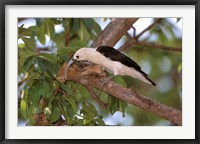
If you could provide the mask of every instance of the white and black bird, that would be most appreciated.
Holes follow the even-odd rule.
[[[107,71],[111,72],[114,76],[119,75],[127,75],[135,78],[152,85],[156,86],[156,84],[150,79],[149,79],[147,74],[141,70],[141,67],[133,60],[128,57],[117,50],[111,47],[107,46],[100,46],[96,48],[82,48],[78,50],[68,64],[65,73],[65,79],[67,74],[68,69],[73,62],[76,61],[81,61],[85,60],[93,63],[98,64],[104,67]]]

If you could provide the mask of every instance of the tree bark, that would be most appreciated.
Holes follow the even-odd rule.
[[[105,45],[113,47],[122,37],[122,36],[126,34],[126,33],[131,27],[138,19],[139,18],[115,18],[111,20],[111,21],[98,37],[97,37],[95,41],[93,42],[92,47],[97,47],[103,45]]]

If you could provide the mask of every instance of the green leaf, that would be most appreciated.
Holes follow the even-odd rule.
[[[60,101],[59,99],[60,108],[62,109],[62,113],[63,115],[66,119],[68,123],[68,125],[70,125],[74,122],[73,121],[74,114],[71,108],[71,106],[68,102],[64,101]]]
[[[49,23],[51,23],[55,25],[61,24],[64,20],[64,18],[49,18],[47,19]]]
[[[82,18],[82,20],[85,25],[87,29],[90,34],[96,36],[102,31],[100,25],[99,27],[99,23],[98,25],[93,18]]]
[[[69,51],[68,47],[64,47],[66,48],[61,48],[57,50],[57,54],[60,55],[66,54],[65,55],[69,52]]]
[[[57,121],[60,117],[60,112],[58,108],[54,106],[52,109],[51,117],[50,118],[50,122],[52,123]]]
[[[101,91],[99,97],[100,95],[100,99],[105,103],[108,103],[109,101],[109,95],[106,93]]]
[[[88,44],[84,41],[77,39],[73,40],[71,40],[70,43],[71,48],[70,46],[69,48],[70,50],[74,52],[75,52],[79,49],[83,47],[86,47],[87,45]]]
[[[71,104],[73,112],[76,113],[78,108],[77,107],[77,106],[74,99],[72,97],[66,96],[65,95],[65,100],[66,100]]]
[[[79,89],[79,91],[81,95],[80,99],[81,98],[82,99],[83,98],[87,98],[89,95],[89,93],[87,89],[83,86],[82,85]],[[76,98],[78,96],[77,94]]]
[[[55,35],[52,39],[56,44],[56,46],[58,49],[61,48],[65,48],[65,34],[63,31],[62,33],[56,34]]]
[[[123,77],[121,76],[117,76],[113,78],[113,81],[120,85],[124,87],[127,87],[126,82],[125,82]]]
[[[72,18],[72,28],[71,33],[73,34],[77,33],[79,29],[79,24],[80,26],[79,22],[80,23],[78,18],[74,18],[73,20]]]
[[[47,30],[45,22],[43,22],[40,26],[38,31],[37,32],[37,37],[41,44],[44,45],[45,45],[46,41],[46,37],[45,36],[47,32]]]
[[[27,111],[27,104],[25,100],[21,100],[20,106],[20,110],[22,115],[24,119],[27,119],[28,116]]]
[[[31,125],[31,126],[35,124],[33,111],[32,108],[33,110],[33,105],[30,105],[28,108],[28,113],[29,119],[27,120],[29,120],[27,124],[27,125]]]
[[[77,122],[78,122],[78,126],[83,126],[83,119],[78,119]]]
[[[35,41],[33,37],[29,38],[21,37],[21,38],[24,42],[27,49],[33,51],[35,48]]]
[[[43,84],[41,89],[42,91],[42,95],[46,98],[50,97],[52,94],[52,87],[49,82],[48,83],[45,79],[43,82]]]
[[[31,26],[27,28],[27,29],[33,33],[37,32],[38,31],[38,27],[36,26]]]
[[[27,50],[28,49],[18,49],[18,74],[19,74],[23,72],[24,72],[25,68],[24,70],[24,64],[28,57],[32,56],[34,54],[32,52]]]
[[[111,115],[112,115],[116,112],[118,111],[122,112],[122,115],[124,118],[125,114],[125,109],[127,106],[128,105],[127,102],[125,102],[115,97],[111,96],[108,97],[109,101],[109,107]]]
[[[90,34],[87,29],[83,23],[84,22],[80,22],[80,28],[78,32],[78,37],[79,35],[80,40],[84,41],[88,41],[90,37]]]
[[[46,67],[43,62],[43,60],[37,57],[36,56],[36,60],[37,62],[41,73],[44,73],[46,69]]]
[[[37,82],[36,84],[35,82],[35,86],[33,83],[33,87],[32,85],[28,90],[28,101],[33,103],[34,104],[38,103],[41,96],[41,89],[40,88],[41,86],[39,82]]]
[[[88,31],[91,32],[92,32],[95,21],[91,18],[83,18],[81,19],[87,28]]]
[[[62,58],[65,62],[69,62],[70,59],[69,58],[67,55],[63,55]]]
[[[57,65],[58,64],[55,64],[45,58],[41,57],[42,56],[37,56],[36,59],[38,63],[39,69],[40,67],[41,72],[44,72],[46,70],[49,75],[51,76],[56,75],[58,70]]]
[[[116,111],[120,110],[119,109],[119,100],[116,98],[111,96],[110,99],[109,107],[110,105],[110,112],[112,116]]]
[[[57,81],[59,86],[67,93],[70,91],[69,87],[66,85],[59,81]]]
[[[182,69],[182,64],[179,64],[178,67],[178,72],[180,73]]]
[[[50,74],[56,75],[58,70],[56,65],[51,62],[47,60],[43,59],[43,62],[48,70],[50,70],[48,71],[52,73]]]
[[[45,53],[39,53],[37,56],[50,61],[55,64],[57,63],[56,55],[55,57],[53,54]]]
[[[37,103],[33,104],[32,114],[33,113],[34,114],[38,114],[42,112],[42,110],[39,104],[40,103]]]
[[[41,76],[37,73],[33,71],[30,73],[29,74],[29,78],[27,84],[27,86],[31,87],[33,85],[37,85],[35,84],[38,80],[39,82],[39,76]],[[25,86],[25,88],[26,88],[26,87]]]
[[[96,33],[96,35],[100,34],[102,31],[102,30],[99,24],[95,22],[94,26],[94,30]]]
[[[32,34],[28,29],[21,27],[19,27],[18,30],[18,38],[20,38],[24,36],[31,36]]]
[[[31,57],[27,58],[23,65],[24,68],[27,72],[29,70],[30,66],[34,64],[33,62],[34,60],[34,56],[29,56]]]
[[[105,126],[105,123],[101,118],[97,117],[98,118],[94,118],[94,121],[100,126]]]
[[[89,119],[90,121],[93,120],[94,117],[97,116],[98,112],[97,111],[93,105],[89,103],[84,103],[83,105],[83,109],[85,113],[87,119],[87,116],[89,116]]]
[[[125,110],[128,105],[128,103],[124,101],[120,100],[119,101],[119,111],[122,112],[122,116],[125,117]]]
[[[51,19],[46,19],[45,21],[47,32],[47,34],[50,38],[51,39],[54,37],[55,33],[55,31],[54,24],[53,24]]]
[[[22,49],[26,46],[25,45],[24,43],[20,43],[19,45],[18,43],[18,48]]]

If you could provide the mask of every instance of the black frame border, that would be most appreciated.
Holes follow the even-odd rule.
[[[14,143],[18,144],[25,143],[35,143],[40,144],[47,143],[51,144],[56,143],[68,143],[72,144],[79,143],[86,143],[90,144],[97,143],[97,144],[104,143],[117,143],[132,144],[134,143],[141,144],[145,143],[160,144],[160,143],[167,144],[196,144],[200,143],[200,132],[199,134],[200,127],[199,123],[200,119],[200,115],[199,110],[200,110],[199,97],[199,74],[198,76],[199,71],[200,51],[199,52],[200,46],[200,0],[122,0],[124,1],[118,0],[113,1],[109,0],[55,0],[0,0],[0,58],[0,98],[0,143]],[[58,139],[60,140],[54,139],[55,140],[47,139],[5,139],[5,96],[6,98],[5,91],[6,86],[5,79],[5,39],[5,9],[6,5],[58,5],[63,5],[194,5],[195,7],[195,128],[195,139],[172,139],[174,140],[166,139],[119,139],[121,140],[113,139],[88,139],[90,140],[82,139]]]

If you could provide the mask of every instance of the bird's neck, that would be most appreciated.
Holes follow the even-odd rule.
[[[87,59],[85,60],[87,60],[94,63],[99,64],[101,64],[102,59],[104,59],[104,56],[103,56],[98,52],[94,49],[93,49],[87,53]]]

